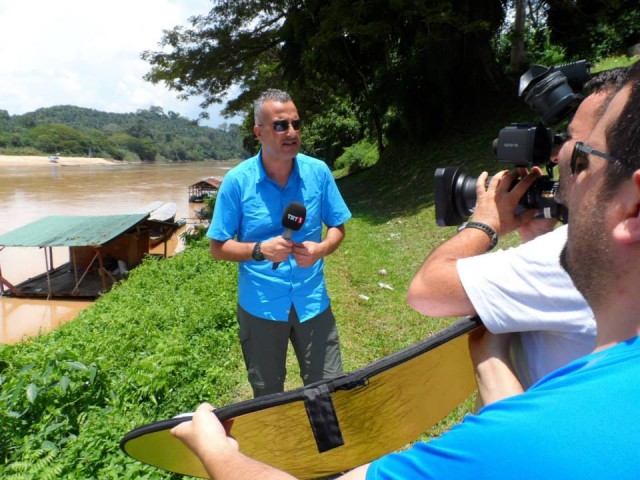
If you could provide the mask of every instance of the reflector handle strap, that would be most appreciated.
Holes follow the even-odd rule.
[[[343,445],[344,443],[337,416],[328,387],[325,383],[313,388],[304,388],[304,397],[305,407],[312,431],[313,431],[317,446],[320,453],[324,452]]]

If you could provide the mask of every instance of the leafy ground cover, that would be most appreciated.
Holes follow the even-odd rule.
[[[74,321],[51,333],[22,344],[1,347],[0,357],[0,477],[8,478],[162,478],[158,471],[129,460],[119,451],[118,443],[123,433],[152,419],[168,418],[180,412],[189,411],[201,401],[214,399],[219,404],[235,402],[242,393],[243,367],[235,336],[236,270],[234,265],[213,261],[205,248],[194,248],[168,261],[149,260],[132,272],[130,278],[99,300]]]

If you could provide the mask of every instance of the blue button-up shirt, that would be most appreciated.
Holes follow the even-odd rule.
[[[284,188],[268,177],[262,164],[260,151],[257,156],[245,160],[226,174],[217,196],[213,218],[207,236],[220,242],[234,238],[241,242],[251,242],[264,241],[283,234],[282,215],[288,204],[295,201],[303,204],[306,208],[306,219],[301,229],[293,233],[292,239],[296,244],[305,241],[321,242],[323,225],[334,227],[341,225],[351,218],[351,214],[342,197],[327,165],[322,161],[299,153],[294,160],[294,167]],[[239,287],[238,294],[240,306],[252,315],[270,320],[287,321],[292,303],[301,322],[317,316],[330,306],[324,278],[322,258],[306,269],[298,266],[292,254],[277,269],[273,270],[272,263],[267,261],[259,262],[252,260],[239,263]]]

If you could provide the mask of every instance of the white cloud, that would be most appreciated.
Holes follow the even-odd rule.
[[[151,67],[139,57],[144,50],[158,50],[163,31],[178,25],[187,25],[189,17],[207,13],[211,6],[211,0],[112,0],[103,3],[92,0],[0,0],[0,108],[14,115],[53,105],[73,105],[105,111],[125,113],[156,106],[162,107],[165,112],[174,111],[194,120],[200,112],[200,97],[185,102],[177,99],[177,93],[160,84],[154,85],[142,79]],[[203,123],[213,125],[240,119],[226,120],[219,116],[220,105],[209,108],[210,120]]]

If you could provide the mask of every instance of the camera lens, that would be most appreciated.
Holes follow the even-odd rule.
[[[545,125],[552,125],[557,123],[577,109],[583,97],[581,94],[574,93],[568,82],[567,77],[560,71],[553,71],[539,81],[530,90],[525,97],[525,101],[533,110],[542,115],[542,123]]]
[[[436,169],[434,181],[434,185],[436,217],[436,221],[439,226],[448,226],[460,224],[470,216],[475,206],[477,197],[475,188],[477,179],[463,172],[461,167],[442,167]]]
[[[436,170],[434,182],[436,221],[439,226],[450,226],[457,225],[468,219],[473,212],[477,200],[476,187],[477,179],[463,172],[460,167],[441,167]],[[515,213],[518,214],[531,209],[539,209],[538,217],[555,218],[566,221],[567,214],[566,209],[555,201],[555,194],[559,184],[545,176],[536,180],[519,201]]]

